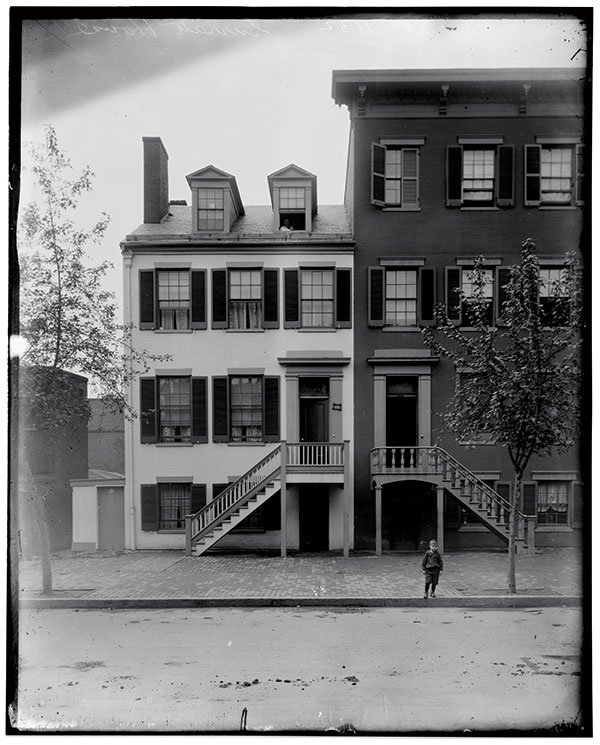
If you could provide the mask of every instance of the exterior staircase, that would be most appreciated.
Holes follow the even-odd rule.
[[[507,500],[486,484],[455,458],[440,447],[386,447],[374,448],[371,452],[371,474],[377,486],[395,481],[410,480],[421,480],[440,485],[457,500],[460,504],[478,517],[482,523],[508,543],[510,527],[510,518],[513,508]],[[535,518],[525,515],[515,508],[515,518],[517,522],[517,536],[515,542],[517,553],[533,552],[534,546]]]
[[[233,528],[238,525],[255,510],[264,503],[281,488],[281,444],[274,449],[242,476],[229,486],[196,514],[186,516],[186,554],[199,556],[213,546]]]

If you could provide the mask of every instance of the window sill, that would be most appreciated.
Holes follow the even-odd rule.
[[[406,332],[415,333],[420,333],[421,331],[420,327],[414,326],[401,326],[397,327],[389,326],[382,327],[382,331],[386,333],[401,333]]]
[[[382,212],[420,212],[421,210],[420,206],[416,207],[397,207],[387,206],[382,208]]]
[[[261,442],[227,442],[226,445],[230,447],[264,447],[271,443]]]
[[[265,329],[264,328],[256,329],[231,329],[229,328],[224,330],[228,333],[264,333]]]
[[[188,442],[182,443],[184,442],[180,443],[172,442],[174,443],[160,442],[156,442],[158,443],[153,443],[158,447],[193,447],[194,443],[186,443]],[[147,444],[153,444],[151,443],[144,443]]]
[[[560,205],[539,205],[538,208],[539,210],[548,211],[576,211],[579,209],[577,206],[567,205],[562,206]]]
[[[154,333],[163,334],[189,334],[193,333],[193,329],[180,329],[182,330],[176,329],[171,330],[169,329],[153,329]]]
[[[465,206],[461,206],[460,209],[462,211],[500,211],[500,208],[496,206],[485,206],[477,207]]]
[[[542,525],[536,524],[535,531],[538,532],[560,532],[569,533],[573,532],[573,528],[567,525],[548,525],[544,524]]]
[[[316,327],[306,327],[302,328],[295,329],[300,333],[333,333],[343,329],[332,328],[326,327],[328,328]]]

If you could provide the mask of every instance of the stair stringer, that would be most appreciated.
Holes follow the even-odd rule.
[[[194,556],[200,556],[212,547],[260,506],[262,506],[267,500],[281,489],[281,480],[278,478],[269,482],[263,489],[252,496],[245,502],[229,514],[213,528],[196,540],[192,548],[191,554]]]

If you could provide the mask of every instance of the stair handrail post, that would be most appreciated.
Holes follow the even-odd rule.
[[[286,440],[282,440],[280,444],[280,482],[281,486],[280,497],[280,517],[281,521],[280,538],[280,552],[281,558],[287,557],[287,498],[286,477],[288,457],[288,445]]]
[[[342,447],[342,457],[344,472],[343,514],[343,554],[344,558],[349,558],[350,536],[350,492],[351,486],[350,475],[349,440],[344,440]]]
[[[186,555],[192,555],[192,524],[193,514],[185,514],[185,537]]]

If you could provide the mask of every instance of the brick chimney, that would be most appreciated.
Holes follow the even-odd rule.
[[[167,214],[169,209],[168,170],[168,155],[160,137],[143,137],[144,163],[144,223],[160,223]]]

